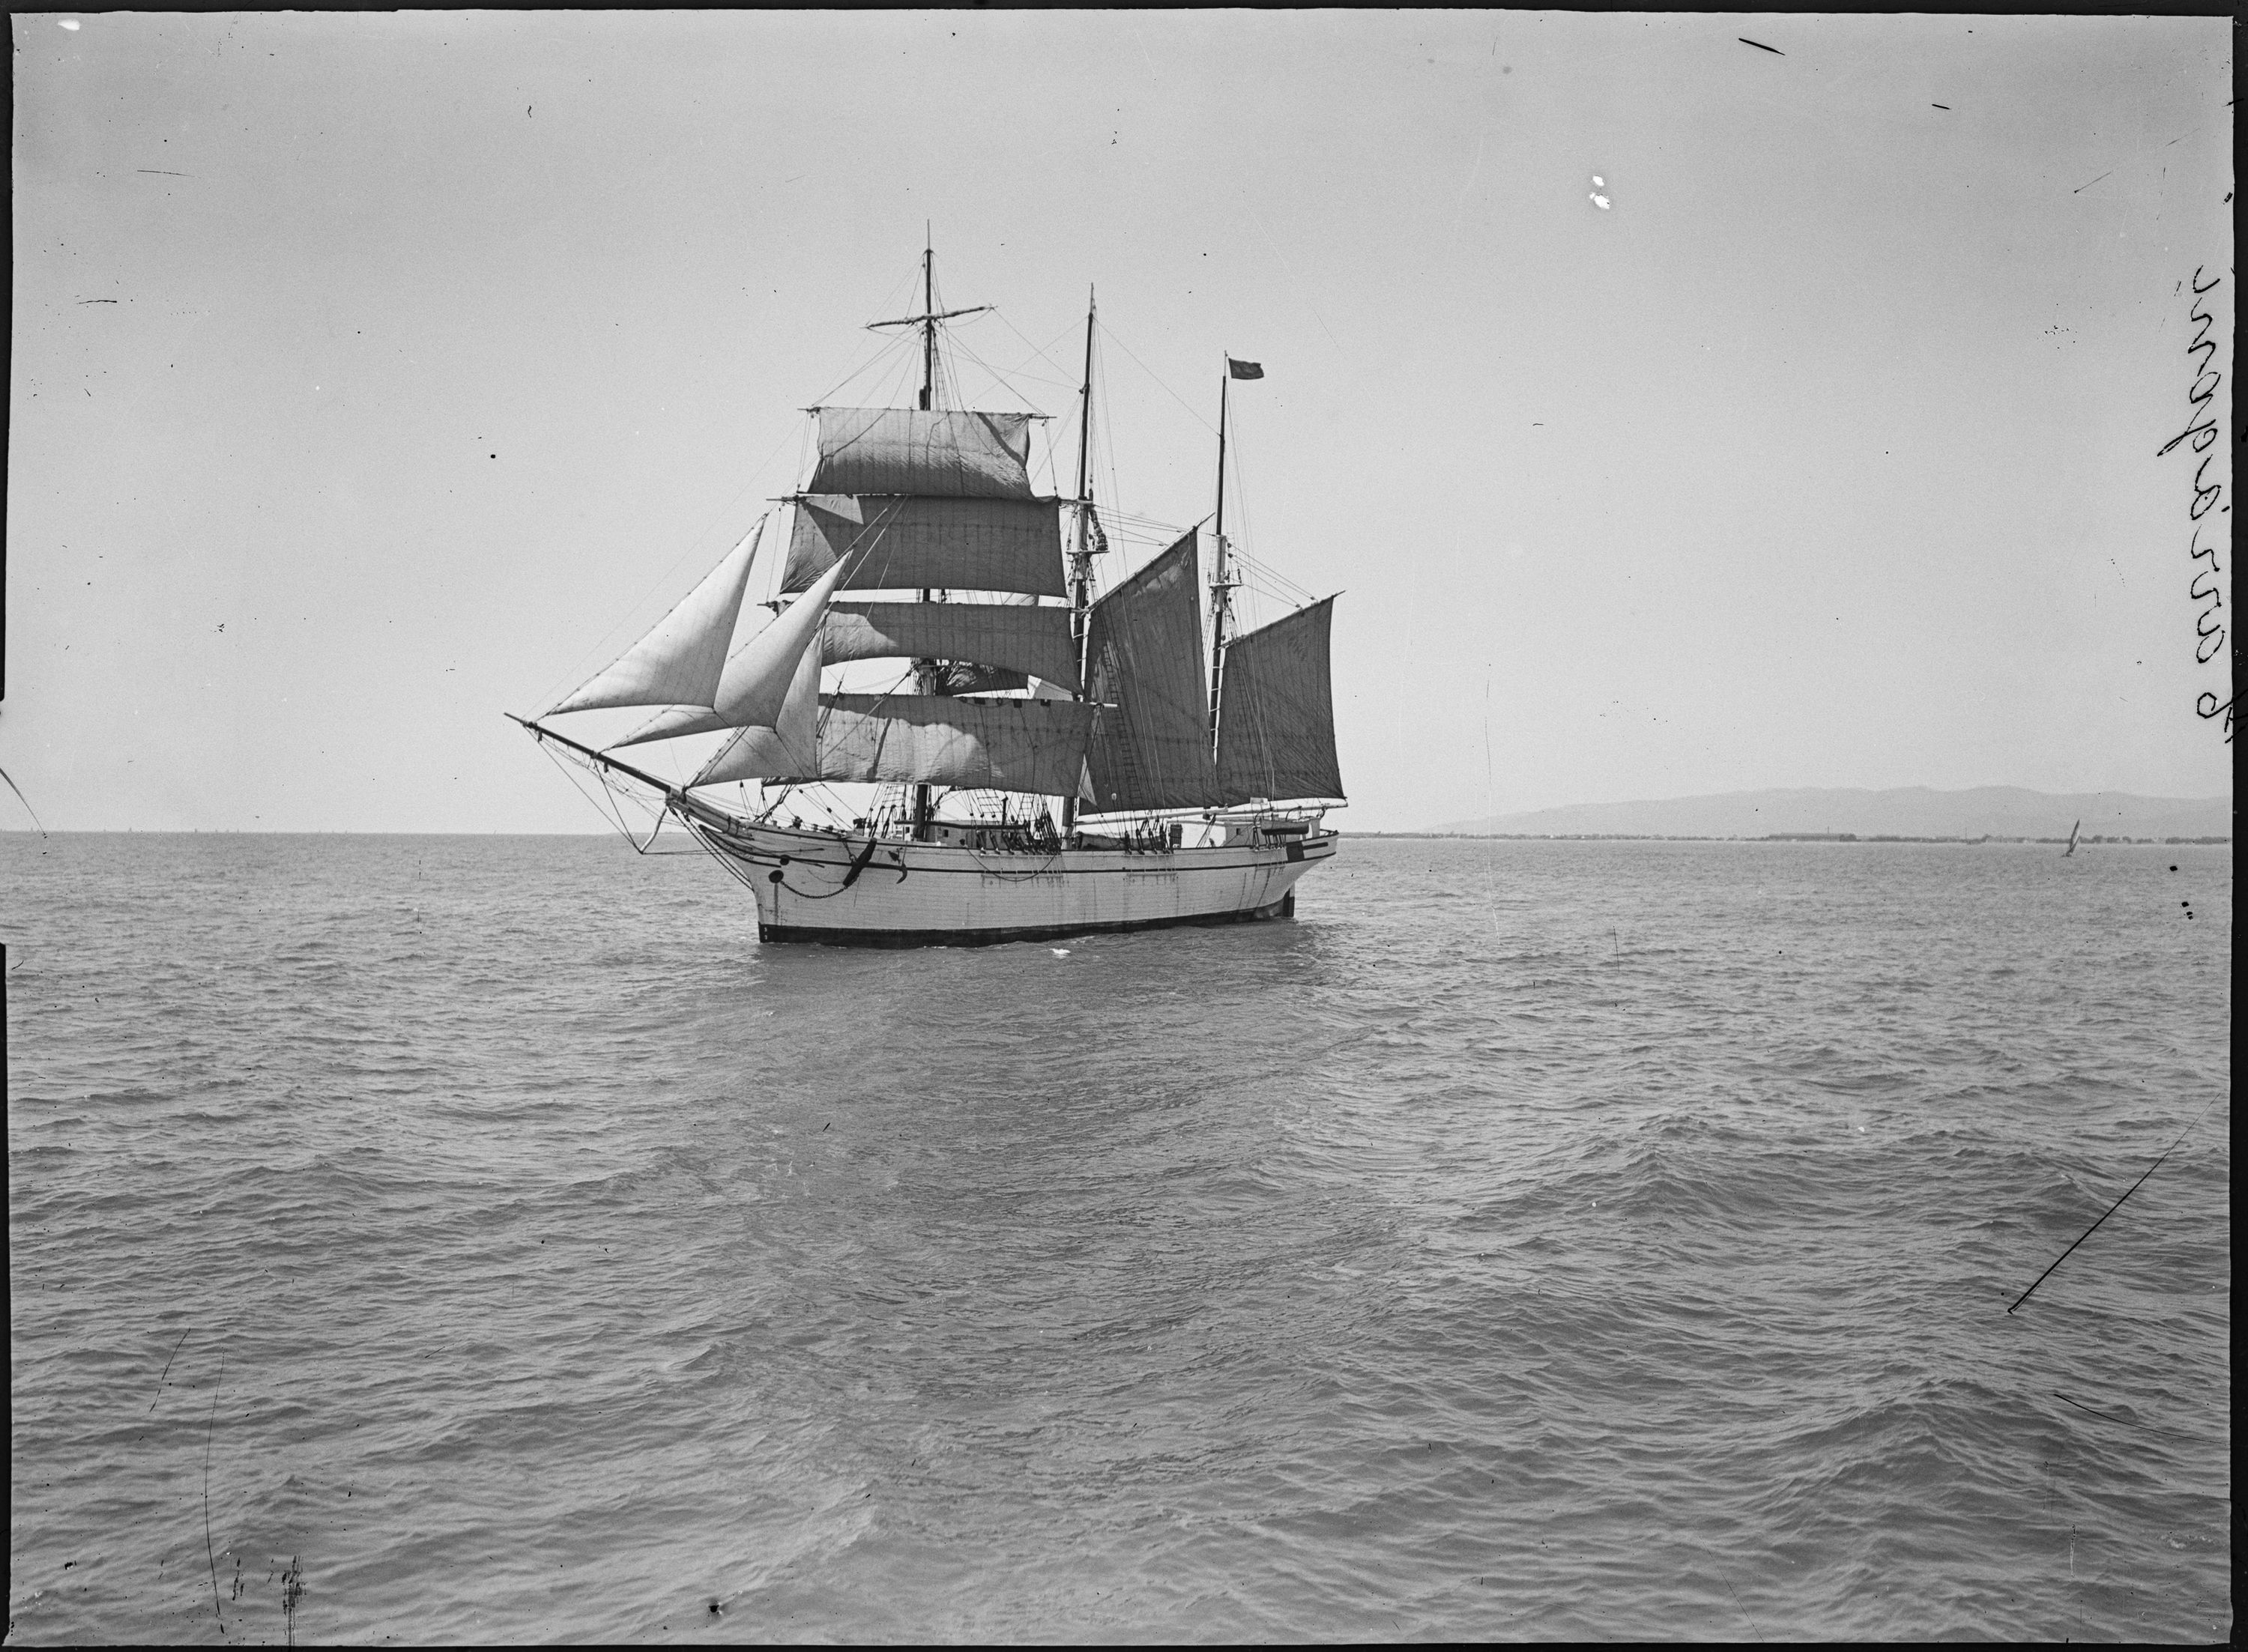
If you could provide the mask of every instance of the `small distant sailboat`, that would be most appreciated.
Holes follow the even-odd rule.
[[[2073,826],[2068,843],[2063,853],[2063,859],[2073,855],[2076,849],[2078,842],[2078,834],[2081,823],[2080,819]]]

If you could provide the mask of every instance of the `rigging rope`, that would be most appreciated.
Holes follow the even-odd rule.
[[[1244,545],[1256,538],[1242,467],[1243,446],[1238,417],[1231,421],[1228,456],[1232,486],[1229,496],[1237,524],[1237,531],[1228,538],[1230,545]]]
[[[616,791],[593,765],[558,749],[547,741],[538,740],[538,744],[565,774],[572,785],[598,812],[607,814],[629,842],[633,840],[633,833],[626,825],[615,804]],[[572,767],[584,767],[602,779],[606,802],[595,799],[569,771]]]
[[[652,847],[657,833],[652,830],[645,844],[638,841],[616,805],[620,799],[644,810],[652,806],[636,794],[618,785],[598,766],[542,739],[538,743],[575,787],[598,812],[608,815],[620,832],[634,847],[636,853],[653,859],[696,853],[691,850],[654,851]],[[596,799],[569,771],[570,767],[582,767],[600,779],[608,804]],[[668,805],[653,809],[658,832],[669,812]]]
[[[791,440],[803,441],[801,428],[792,428],[748,474],[741,487],[692,535],[678,555],[626,608],[618,611],[621,615],[592,647],[583,652],[556,684],[543,695],[538,703],[550,708],[573,683],[583,681],[584,661],[605,654],[620,631],[626,628],[655,591],[668,586],[681,565],[694,554],[705,536],[752,490],[777,456]]]
[[[1149,367],[1104,325],[1096,322],[1096,332],[1103,337],[1113,338],[1135,364],[1187,410],[1206,429],[1216,435],[1217,427],[1198,412]]]
[[[910,335],[876,333],[872,354],[847,371],[845,376],[814,401],[813,406],[824,405],[861,374],[877,366],[891,353],[902,346]],[[886,313],[897,308],[910,290],[911,280],[909,277],[901,280],[885,294],[882,308]]]
[[[1074,323],[1066,328],[1044,347],[1035,345],[1016,327],[1004,310],[994,305],[992,312],[1031,352],[1034,357],[1044,361],[1064,377],[1052,382],[1064,385],[1073,392],[1078,388],[1079,381],[1067,377],[1068,369],[1054,362],[1048,352],[1074,330]]]
[[[1018,367],[1004,374],[960,340],[956,339],[951,341],[954,351],[965,356],[981,368],[1008,394],[1029,403],[1033,409],[1043,413],[1045,409],[1032,398],[1021,392],[1011,380],[1017,377],[1043,384],[1053,384],[1073,394],[1079,387],[1074,384],[1041,379],[1025,373]]]
[[[814,401],[813,406],[832,405],[833,397],[861,376],[888,363],[893,355],[902,351],[909,341],[909,335],[877,335],[871,355],[846,373],[845,376]]]

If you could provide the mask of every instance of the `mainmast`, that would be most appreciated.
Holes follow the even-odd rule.
[[[1093,554],[1093,506],[1089,463],[1091,422],[1090,395],[1097,303],[1095,291],[1089,287],[1084,370],[1080,393],[1080,429],[1076,478],[1076,514],[1071,556],[1071,634],[1081,687],[1074,697],[1081,701],[1086,697],[1086,646],[1090,605],[1090,566]],[[1074,793],[1063,799],[1061,827],[1065,838],[1075,828],[1077,799]]]

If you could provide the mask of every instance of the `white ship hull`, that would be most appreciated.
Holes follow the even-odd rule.
[[[1050,939],[1083,934],[1291,917],[1296,881],[1334,853],[1336,835],[1300,821],[1240,823],[1211,835],[1231,840],[1197,847],[1004,848],[983,847],[970,833],[966,841],[936,843],[706,818],[698,811],[686,817],[689,828],[706,849],[751,890],[757,904],[760,941],[879,946],[965,945]]]

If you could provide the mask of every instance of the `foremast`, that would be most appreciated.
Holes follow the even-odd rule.
[[[923,264],[924,305],[922,314],[871,324],[871,327],[917,326],[922,332],[922,374],[917,409],[926,413],[937,408],[937,328],[943,320],[981,312],[990,306],[973,306],[938,312],[934,296],[933,244],[925,243]],[[933,834],[934,804],[933,787],[922,782],[913,788],[912,835],[915,840],[927,841]],[[917,687],[925,695],[942,696],[948,692],[942,661],[933,657],[915,659],[914,672]],[[925,604],[935,600],[932,588],[920,588],[917,600]]]

